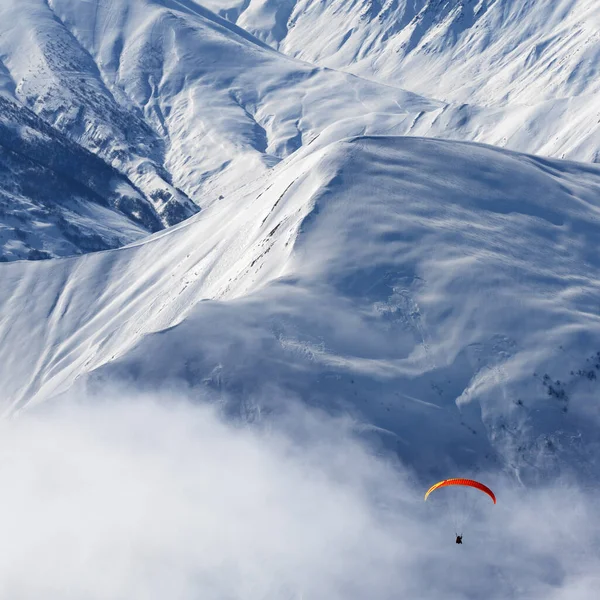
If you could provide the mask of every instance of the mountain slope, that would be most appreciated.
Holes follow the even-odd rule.
[[[524,479],[553,471],[579,452],[579,469],[589,469],[598,440],[598,425],[592,402],[597,386],[595,361],[600,323],[595,312],[600,273],[592,244],[600,229],[600,170],[582,165],[549,161],[475,145],[410,138],[359,138],[329,145],[324,138],[277,166],[270,176],[179,226],[134,246],[78,259],[3,266],[2,307],[15,317],[1,324],[4,353],[0,364],[6,381],[4,410],[11,412],[62,393],[92,372],[93,389],[123,380],[139,389],[176,385],[197,387],[228,399],[235,414],[253,415],[288,394],[333,411],[349,411],[364,430],[380,437],[409,462],[436,471],[434,456],[465,466],[502,465]],[[18,361],[20,347],[33,349],[34,370]],[[567,440],[582,431],[586,442],[580,448]]]
[[[442,105],[407,93],[295,61],[278,54],[247,33],[192,3],[135,0],[108,3],[29,0],[11,1],[0,6],[0,48],[6,93],[34,111],[41,119],[124,174],[145,196],[164,225],[172,225],[198,211],[196,205],[207,206],[222,195],[267,171],[276,162],[309,141],[330,124],[356,118],[358,130],[388,131],[398,123],[406,130],[419,112],[437,109]],[[390,114],[379,128],[365,111]]]
[[[69,136],[74,141],[102,157],[105,161],[125,174],[152,202],[165,225],[173,224],[197,211],[188,198],[170,184],[168,175],[162,166],[163,142],[136,112],[120,105],[124,98],[115,98],[115,92],[107,88],[93,60],[55,16],[48,3],[33,0],[22,2],[6,2],[0,8],[0,44],[4,65],[13,81],[17,98],[47,122]]]
[[[517,3],[507,0],[468,0],[458,3],[442,0],[353,0],[343,3],[324,3],[311,0],[290,0],[286,2],[223,0],[207,0],[206,4],[216,11],[232,17],[244,28],[285,52],[309,61],[376,77],[448,100],[473,102],[485,105],[505,100],[528,105],[550,99],[598,93],[598,83],[594,75],[600,47],[597,24],[600,17],[594,0],[527,0]]]
[[[106,213],[75,217],[57,198],[66,195],[73,206],[80,200],[64,187],[44,199],[11,192],[11,175],[3,183],[12,202],[19,202],[19,224],[10,209],[3,218],[3,259],[58,256],[121,245],[138,237],[137,226],[152,230],[179,222],[265,173],[280,161],[325,132],[329,139],[360,135],[414,135],[479,141],[543,154],[595,160],[598,144],[597,110],[589,98],[595,81],[536,96],[535,105],[515,91],[508,103],[488,93],[461,95],[461,83],[478,80],[455,71],[468,68],[474,58],[448,59],[467,43],[464,37],[492,27],[497,41],[475,55],[501,67],[512,35],[502,3],[479,7],[475,21],[464,24],[445,4],[424,3],[413,16],[406,3],[391,3],[365,12],[360,2],[338,5],[247,4],[245,12],[215,1],[208,5],[274,43],[260,28],[251,29],[250,15],[287,6],[297,17],[297,26],[280,39],[279,47],[293,54],[294,31],[310,42],[305,48],[315,60],[323,59],[320,48],[330,47],[322,27],[338,20],[360,18],[346,44],[362,40],[369,49],[363,61],[338,62],[343,67],[379,77],[360,68],[371,54],[380,58],[371,64],[396,68],[386,49],[416,19],[441,46],[438,53],[426,53],[419,44],[401,61],[402,70],[414,62],[416,74],[430,73],[433,79],[419,83],[412,75],[405,78],[411,88],[443,93],[437,84],[445,79],[456,87],[458,103],[438,102],[392,87],[287,58],[197,3],[135,0],[108,2],[9,0],[0,7],[1,86],[11,114],[23,111],[16,121],[25,120],[41,140],[52,126],[55,139],[68,139],[92,153],[130,180],[144,199],[117,201],[107,192],[101,194],[113,208],[118,204],[133,223],[117,221],[107,227],[99,222],[114,218]],[[522,10],[529,35],[519,34],[524,44],[556,24],[526,21],[544,13],[528,3]],[[534,62],[516,70],[514,85],[534,89],[529,80],[541,67]],[[28,174],[31,168],[5,161],[5,172]],[[28,141],[28,158],[53,153]],[[486,68],[481,84],[495,80],[494,71]],[[580,1],[571,7],[573,15],[586,8]],[[376,32],[384,32],[378,45],[369,41]],[[70,242],[64,233],[69,227],[78,230]],[[58,226],[45,227],[34,214]],[[571,98],[555,98],[558,93],[580,94]],[[31,115],[20,103],[29,107],[38,117],[37,124]],[[456,31],[456,36],[441,35],[441,30]],[[453,28],[439,29],[449,18]],[[97,211],[86,202],[85,211]],[[57,215],[50,218],[48,205]]]
[[[194,2],[160,2],[156,0],[72,1],[12,0],[3,4],[1,22],[7,24],[0,40],[5,73],[14,95],[56,128],[121,171],[147,196],[165,225],[175,223],[196,211],[190,200],[204,207],[259,175],[331,126],[339,126],[340,136],[366,134],[403,134],[471,140],[545,154],[594,160],[598,145],[596,112],[587,95],[594,93],[593,85],[575,97],[536,96],[535,104],[487,102],[471,94],[455,96],[456,104],[435,101],[391,87],[285,58],[246,32]],[[362,4],[354,2],[335,9],[337,5],[295,6],[307,50],[315,51],[329,39],[321,29],[340,19],[354,19]],[[410,89],[424,89],[427,96],[437,95],[442,71],[455,86],[467,78],[456,74],[445,52],[434,70],[430,63],[416,64],[415,73],[432,73],[432,81],[419,87],[415,79],[405,78]],[[375,16],[359,20],[369,32],[403,24],[396,11],[408,10],[403,2],[388,5],[385,28]],[[211,2],[206,5],[250,27],[242,18],[260,5],[265,10],[286,4],[248,4],[246,12],[227,10],[233,5]],[[490,5],[479,17],[491,18],[499,8]],[[435,19],[439,8],[429,4],[422,10]],[[393,66],[397,63],[382,56],[381,65]],[[7,25],[18,21],[20,35]],[[488,60],[497,61],[496,49]],[[294,54],[283,42],[281,48]],[[355,67],[342,61],[340,67]],[[494,79],[493,70],[485,76]]]
[[[267,0],[206,0],[206,4],[288,55],[322,65],[345,70],[449,102],[489,108],[512,107],[504,119],[502,135],[478,140],[507,146],[518,150],[588,161],[600,161],[600,117],[595,99],[600,92],[597,66],[600,59],[600,13],[596,0],[467,0],[459,3],[446,0],[351,0],[342,3],[301,0],[274,2]]]
[[[77,254],[121,246],[163,228],[152,207],[138,190],[125,178],[98,158],[67,139],[20,104],[0,94],[0,260],[36,259]]]
[[[111,3],[62,3],[28,0],[24,2],[5,2],[0,9],[2,63],[0,67],[3,95],[2,135],[4,151],[12,154],[5,167],[4,190],[12,205],[1,218],[4,231],[3,260],[67,255],[121,245],[139,237],[138,226],[151,231],[179,222],[199,210],[182,189],[203,206],[208,206],[220,196],[267,171],[276,162],[312,139],[331,123],[348,122],[342,131],[382,133],[399,126],[404,132],[420,111],[438,109],[440,104],[389,87],[380,99],[380,86],[346,75],[319,69],[287,59],[210,12],[187,5],[137,1]],[[66,176],[87,185],[92,176],[95,193],[102,178],[112,179],[116,168],[137,190],[120,199],[109,189],[100,192],[104,202],[123,211],[134,223],[101,213],[86,200],[81,207],[80,190],[69,189],[69,180],[42,194],[22,180],[38,169],[52,180],[52,171],[61,159],[69,172],[59,169],[58,178]],[[97,155],[94,177],[89,168],[72,169],[75,164],[90,162],[89,151]],[[365,110],[390,114],[379,124]],[[15,164],[15,152],[25,156],[25,164]],[[29,160],[41,161],[42,166],[31,167]]]

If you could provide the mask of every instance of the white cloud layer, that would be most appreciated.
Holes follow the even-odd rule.
[[[600,522],[593,491],[562,482],[537,490],[521,490],[492,475],[484,476],[498,494],[498,506],[493,506],[484,495],[466,529],[464,546],[454,544],[452,520],[442,491],[432,502],[422,503],[423,489],[414,475],[390,459],[375,456],[352,436],[350,424],[294,407],[287,416],[262,426],[251,427],[224,423],[210,407],[147,398],[90,405],[65,404],[0,425],[0,599],[70,599],[335,600],[416,598],[430,600],[527,598],[533,600],[594,600],[600,585]]]

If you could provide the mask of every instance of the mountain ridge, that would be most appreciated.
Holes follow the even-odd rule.
[[[75,382],[101,395],[107,384],[143,389],[182,388],[227,396],[233,413],[268,410],[269,386],[330,411],[349,411],[360,425],[378,427],[399,453],[409,463],[425,469],[432,456],[443,450],[464,467],[501,465],[527,482],[568,462],[572,452],[582,452],[581,469],[588,470],[596,443],[596,423],[586,407],[595,392],[595,380],[587,378],[586,360],[595,355],[598,324],[591,303],[600,283],[597,261],[588,248],[600,225],[599,168],[532,157],[485,146],[424,138],[374,136],[325,143],[322,139],[278,165],[266,181],[256,182],[237,197],[228,198],[179,226],[123,249],[38,266],[19,263],[2,267],[19,288],[5,286],[2,302],[7,309],[36,298],[22,318],[2,325],[1,334],[8,347],[46,348],[36,361],[35,385],[25,385],[32,373],[6,354],[0,364],[12,373],[3,410],[17,412],[68,392]],[[408,434],[413,431],[440,430],[435,417],[423,418],[422,409],[455,424],[429,450]],[[569,433],[586,430],[587,444],[581,450],[566,443]],[[544,439],[564,444],[558,454],[544,450]],[[364,202],[375,173],[379,181],[377,194]]]
[[[593,600],[597,596],[600,548],[596,493],[600,483],[600,258],[600,174],[594,58],[599,48],[589,30],[600,16],[592,1],[418,0],[5,0],[0,3],[0,527],[6,542],[0,555],[0,596],[9,598],[188,599],[389,600],[403,598],[470,600]],[[476,478],[495,491],[497,506],[473,488],[447,487],[423,501],[430,484],[450,477]]]

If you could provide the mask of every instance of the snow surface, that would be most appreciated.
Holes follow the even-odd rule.
[[[287,54],[317,64],[344,70],[449,102],[469,104],[469,119],[474,119],[473,134],[459,137],[550,156],[600,162],[600,76],[600,13],[597,0],[466,0],[459,2],[444,0],[348,0],[343,2],[314,0],[209,0],[201,2]],[[475,116],[481,108],[492,109],[490,117]]]
[[[561,456],[545,449],[544,440],[584,434],[589,452],[598,443],[597,378],[599,269],[593,241],[600,236],[600,168],[512,154],[490,147],[418,138],[362,137],[329,144],[325,138],[275,167],[270,174],[181,225],[128,248],[75,259],[3,266],[2,306],[8,315],[0,329],[6,352],[0,365],[4,387],[4,411],[12,412],[68,390],[76,379],[90,372],[95,385],[106,377],[149,389],[173,384],[223,390],[246,410],[259,410],[264,388],[274,385],[313,404],[349,409],[359,422],[386,430],[403,457],[438,469],[433,458],[452,449],[452,459],[472,467],[488,460],[515,471],[517,477],[540,459],[542,470],[556,468]],[[579,451],[566,444],[564,453]]]
[[[449,3],[444,1],[332,2],[248,0],[4,0],[0,5],[0,213],[0,301],[0,427],[0,529],[8,542],[0,553],[0,596],[9,598],[368,598],[592,600],[597,592],[600,549],[594,496],[600,483],[600,258],[600,165],[594,164],[598,143],[594,37],[580,46],[599,14],[590,1]],[[483,478],[498,492],[498,508],[480,504],[463,548],[455,547],[443,499],[423,506],[421,493],[435,479],[456,474]],[[530,59],[518,61],[530,44],[542,44]],[[415,44],[395,52],[407,35]]]
[[[449,11],[449,3],[420,2],[410,9],[405,2],[366,5],[363,1],[343,3],[248,2],[243,4],[211,1],[206,7],[193,1],[5,0],[0,7],[0,90],[36,113],[42,120],[122,173],[144,198],[128,215],[151,230],[177,223],[252,180],[332,126],[338,127],[339,139],[353,135],[407,135],[470,140],[548,156],[596,161],[600,140],[595,67],[598,48],[596,13],[584,0],[557,8],[546,3],[527,3],[519,16],[513,14],[515,3],[498,2],[474,8],[471,2]],[[29,241],[19,252],[5,242],[3,257],[11,261],[35,247],[50,256],[78,253],[72,244],[36,240]],[[290,54],[310,59],[310,63],[291,60],[208,9],[217,11]],[[32,238],[41,235],[32,215],[24,228],[5,221],[11,245],[19,238],[18,228]],[[418,42],[410,53],[396,52],[400,39],[416,27]],[[87,223],[62,208],[57,211],[72,229],[87,229]],[[103,234],[103,247],[116,247],[132,237]],[[313,64],[355,71],[371,81]],[[334,39],[344,31],[352,32],[342,46]],[[436,40],[436,52],[429,50],[424,38]],[[286,14],[295,27],[285,29]],[[358,45],[362,49],[348,53],[347,48]],[[517,57],[531,55],[524,65]]]
[[[124,177],[93,155],[74,144],[18,103],[0,95],[0,260],[7,261],[18,259],[41,259],[108,249],[133,241],[162,228],[162,224],[142,194]]]

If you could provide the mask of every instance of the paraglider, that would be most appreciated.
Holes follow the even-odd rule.
[[[424,500],[426,501],[429,495],[435,490],[442,487],[451,486],[466,486],[475,488],[487,494],[492,500],[495,505],[496,503],[496,497],[490,488],[479,482],[473,480],[458,478],[454,478],[441,481],[431,486],[425,495]]]
[[[490,497],[494,504],[496,504],[496,499],[495,495],[491,489],[485,485],[474,480],[459,478],[454,478],[441,481],[430,487],[425,494],[424,501],[426,501],[432,492],[440,488],[450,486],[461,486],[474,488],[486,494]],[[463,544],[463,535],[456,532],[456,544]],[[455,523],[456,528],[460,527]]]

